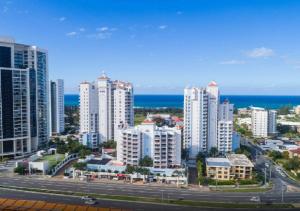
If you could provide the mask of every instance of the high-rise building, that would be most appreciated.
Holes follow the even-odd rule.
[[[0,156],[20,156],[42,148],[47,145],[49,138],[49,96],[48,63],[48,56],[47,51],[34,46],[15,43],[14,39],[1,37],[0,40],[0,80],[1,86],[0,109]]]
[[[267,137],[268,135],[268,111],[263,108],[255,107],[251,107],[252,112],[251,117],[251,125],[252,133],[254,137]]]
[[[166,126],[162,127],[157,127],[154,122],[149,120],[145,120],[142,124],[135,127],[129,127],[125,129],[119,131],[120,134],[117,139],[117,160],[125,164],[135,166],[139,165],[139,161],[146,156],[152,158],[153,162],[153,167],[160,168],[177,167],[181,165],[181,131],[175,128],[171,128]]]
[[[221,152],[227,152],[232,150],[232,141],[233,119],[233,105],[226,102],[220,106],[219,101],[219,90],[216,82],[211,81],[206,88],[202,88],[194,87],[184,89],[184,119],[183,142],[183,148],[188,150],[190,158],[195,158],[199,152],[209,152],[214,146]]]
[[[186,88],[184,91],[184,121],[183,148],[189,150],[189,157],[195,158],[199,152],[206,152],[207,150],[208,134],[207,136],[208,130],[208,95],[206,89],[193,87],[194,88]]]
[[[218,119],[219,99],[219,90],[217,85],[216,82],[213,81],[209,83],[206,89],[208,94],[208,135],[207,148],[209,151],[212,147],[216,147],[218,146],[217,141],[217,131]]]
[[[98,115],[98,98],[96,85],[93,83],[86,82],[82,82],[80,85],[80,134],[85,133],[98,132],[98,120],[99,122]]]
[[[120,81],[113,81],[104,74],[98,79],[96,84],[85,82],[80,85],[80,133],[98,133],[99,141],[100,143],[115,139],[119,130],[125,127],[133,126],[134,122],[133,101],[133,87],[131,83]],[[87,137],[96,137],[94,134]]]
[[[268,113],[268,135],[273,136],[271,135],[276,135],[277,133],[277,119],[276,121],[277,115],[277,111],[275,110],[269,110]]]
[[[231,104],[226,99],[219,107],[218,118],[218,122],[217,145],[218,151],[224,154],[228,152],[232,152],[233,127],[233,104]]]
[[[61,79],[59,79],[55,81],[50,81],[50,85],[51,109],[50,115],[51,121],[51,128],[50,132],[53,134],[58,134],[63,132],[65,128],[64,115],[64,81]]]

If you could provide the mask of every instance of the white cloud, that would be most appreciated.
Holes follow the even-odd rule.
[[[250,51],[249,51],[246,53],[248,57],[255,58],[259,58],[264,57],[262,58],[270,57],[275,55],[274,51],[272,49],[263,47],[259,47],[261,48],[256,48]]]
[[[86,29],[82,27],[83,28],[79,28],[80,33],[81,32],[85,32]]]
[[[166,29],[168,26],[166,25],[160,25],[158,28],[162,30]]]
[[[226,60],[228,61],[224,61],[220,62],[220,64],[227,65],[234,65],[245,64],[245,61],[239,60]]]
[[[87,35],[88,38],[101,39],[103,40],[104,39],[110,38],[111,37],[111,33],[107,33],[99,32],[100,33],[91,34]]]
[[[103,27],[98,28],[95,30],[99,31],[104,32],[109,30],[109,28],[105,26]]]
[[[65,21],[66,19],[66,17],[60,17],[58,20],[61,22]]]
[[[176,14],[178,15],[182,15],[184,13],[181,11],[177,11]]]
[[[66,33],[66,36],[72,37],[78,34],[76,33],[78,32],[73,31],[72,32]]]

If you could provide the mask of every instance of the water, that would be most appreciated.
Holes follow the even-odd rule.
[[[236,95],[224,95],[220,97],[222,102],[225,99],[227,99],[234,104],[236,108],[241,108],[250,106],[254,106],[261,107],[269,109],[276,109],[280,107],[288,105],[289,106],[293,106],[300,105],[300,96],[272,96]],[[153,108],[169,107],[176,108],[183,108],[183,95],[135,95],[134,101],[134,107]],[[79,106],[79,95],[65,95],[65,106]]]

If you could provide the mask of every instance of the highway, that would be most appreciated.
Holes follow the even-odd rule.
[[[136,196],[151,197],[169,199],[177,199],[181,198],[191,200],[207,201],[230,202],[250,202],[251,197],[255,196],[259,196],[262,202],[280,202],[282,199],[281,191],[278,191],[276,185],[273,190],[267,192],[259,193],[228,192],[202,192],[198,190],[181,189],[175,188],[158,187],[142,185],[103,183],[70,181],[55,180],[47,179],[30,178],[20,177],[0,177],[0,184],[3,186],[12,186],[28,188],[35,188],[52,190],[67,191],[86,193],[104,194],[113,195]],[[300,202],[300,193],[284,193],[284,202],[293,203]]]

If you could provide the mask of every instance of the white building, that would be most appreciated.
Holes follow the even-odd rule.
[[[251,118],[251,125],[252,133],[254,137],[267,137],[268,135],[268,111],[265,110],[265,109],[257,107],[251,107],[252,111]]]
[[[100,77],[99,77],[96,84],[85,82],[80,85],[80,134],[86,133],[99,133],[99,143],[100,143],[115,139],[118,133],[118,130],[128,126],[133,126],[134,122],[133,101],[133,87],[131,83],[119,81],[112,81],[104,74]],[[89,138],[95,135],[90,134]]]
[[[268,135],[276,135],[277,133],[277,119],[276,121],[277,115],[277,111],[275,110],[269,110],[268,113]]]
[[[189,157],[195,158],[199,152],[203,152],[207,151],[208,134],[208,95],[206,89],[193,87],[194,88],[186,88],[184,91],[184,126],[183,143],[183,147],[189,151]]]
[[[50,98],[51,104],[51,112],[50,110],[51,125],[50,123],[51,128],[50,133],[55,134],[61,133],[63,132],[65,128],[64,113],[64,82],[62,79],[58,79],[58,80],[50,82],[50,94],[51,100]]]
[[[207,87],[208,99],[208,135],[207,148],[209,151],[212,147],[216,147],[218,146],[217,141],[218,116],[219,102],[219,90],[217,85],[216,82],[213,81],[209,83]]]
[[[217,147],[222,152],[232,151],[232,139],[233,117],[233,105],[226,102],[220,108],[219,101],[219,90],[217,84],[213,81],[208,84],[207,88],[196,88],[198,87],[186,88],[184,91],[184,123],[183,148],[188,149],[190,158],[195,158],[199,152],[208,152],[213,147]]]
[[[48,55],[47,51],[34,46],[18,44],[11,38],[0,37],[0,99],[0,156],[14,157],[26,154],[46,146],[49,140],[50,123],[49,118],[49,91],[48,68]]]
[[[98,132],[98,103],[97,90],[96,86],[92,83],[86,82],[82,82],[80,85],[80,134],[85,133]]]
[[[224,154],[228,152],[232,152],[233,131],[233,104],[231,104],[227,101],[223,102],[225,103],[220,104],[219,108],[218,119],[218,126],[217,141],[217,145],[218,151]]]
[[[126,164],[135,166],[139,165],[139,160],[147,155],[153,159],[153,168],[160,168],[177,167],[181,165],[181,131],[174,128],[170,128],[166,126],[162,127],[157,127],[154,122],[149,120],[145,120],[142,124],[135,127],[132,127],[118,131],[122,134],[117,138],[117,160]]]

